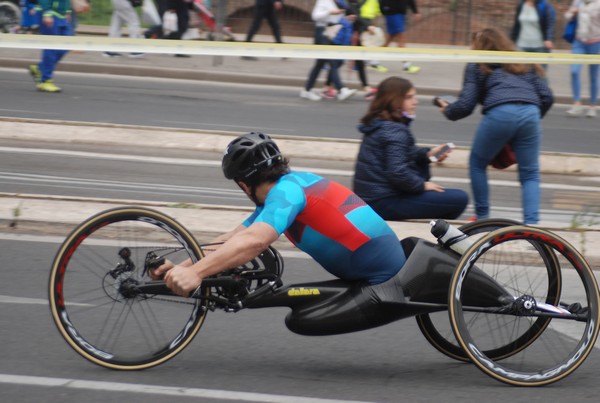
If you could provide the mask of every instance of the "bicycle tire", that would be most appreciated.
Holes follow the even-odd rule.
[[[201,300],[174,296],[140,294],[136,295],[125,295],[123,286],[145,280],[144,262],[148,253],[155,252],[176,262],[190,258],[195,262],[203,256],[201,249],[193,236],[178,222],[162,213],[151,209],[136,207],[121,207],[102,212],[81,223],[66,239],[59,249],[52,265],[49,282],[49,298],[52,317],[61,335],[72,349],[88,360],[103,367],[121,370],[140,370],[161,364],[172,358],[184,349],[198,332],[206,317],[206,309]]]
[[[542,229],[524,226],[498,229],[484,236],[464,253],[451,280],[449,291],[449,317],[457,341],[473,363],[490,377],[514,386],[540,386],[552,383],[564,378],[580,366],[592,350],[598,335],[598,322],[600,318],[598,286],[592,270],[576,249],[557,235]],[[496,301],[475,302],[469,292],[462,292],[468,288],[468,281],[481,271],[492,277],[511,295],[500,303]],[[505,344],[516,339],[515,335],[525,334],[535,327],[535,323],[544,315],[547,319],[539,332],[536,328],[531,341],[509,356],[497,358],[487,355],[488,345]],[[548,296],[553,297],[552,285],[545,280],[548,270],[561,271],[555,277],[561,279],[557,294],[562,295],[560,303],[546,303]],[[543,260],[540,249],[531,245],[542,245],[551,250],[559,263],[549,268]]]
[[[18,6],[13,3],[9,1],[2,1],[0,4],[0,33],[12,33],[14,29],[18,28],[20,26],[21,12]]]
[[[438,313],[428,314],[420,314],[415,317],[419,328],[426,340],[437,350],[443,354],[455,360],[466,362],[470,361],[467,355],[458,344],[451,329],[447,316],[447,312],[443,311]],[[468,223],[459,227],[460,230],[470,237],[482,233],[487,233],[503,227],[522,224],[520,222],[506,219],[484,219]]]
[[[464,362],[470,362],[470,359],[456,340],[446,312],[439,312],[437,313],[416,315],[417,325],[428,342],[437,350],[443,354],[453,359]],[[540,320],[532,326],[529,333],[523,334],[519,340],[513,341],[505,346],[496,347],[493,351],[485,351],[486,355],[495,359],[500,359],[516,353],[521,349],[525,348],[527,344],[533,342],[536,334],[543,332],[546,321],[540,317]],[[473,238],[479,234],[486,234],[500,228],[511,226],[523,225],[520,222],[508,219],[498,219],[492,218],[480,220],[463,225],[459,229],[466,234]],[[545,256],[547,260],[547,265],[552,265],[557,264],[551,252],[546,249]],[[558,296],[554,295],[553,303],[557,301]],[[554,271],[550,270],[548,275],[553,275]]]

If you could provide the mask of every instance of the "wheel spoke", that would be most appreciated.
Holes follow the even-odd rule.
[[[184,348],[199,330],[206,312],[201,301],[173,296],[158,296],[135,293],[135,285],[150,279],[144,277],[146,257],[150,252],[167,257],[177,263],[190,258],[195,261],[201,256],[200,248],[193,237],[174,220],[154,210],[138,208],[119,208],[98,214],[80,225],[67,239],[59,251],[53,265],[50,281],[51,306],[54,320],[66,341],[80,354],[94,363],[111,368],[122,369],[140,369],[159,364],[171,358]]]
[[[575,370],[587,356],[593,347],[598,334],[599,304],[598,288],[593,274],[589,266],[578,252],[558,236],[542,229],[526,227],[511,227],[495,231],[478,240],[463,256],[451,281],[450,289],[449,312],[452,326],[458,342],[472,361],[487,374],[506,383],[523,386],[537,386],[551,383],[563,378]],[[481,271],[508,292],[509,297],[502,297],[497,307],[477,306],[468,284],[482,278]],[[559,300],[578,301],[588,309],[577,311],[574,307],[572,312],[560,305]],[[503,356],[490,354],[498,346],[508,346],[513,349]]]

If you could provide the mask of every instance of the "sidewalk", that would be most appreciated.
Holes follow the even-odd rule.
[[[297,87],[298,92],[304,84],[314,61],[310,59],[298,59],[262,58],[256,61],[246,61],[236,57],[206,56],[178,57],[168,54],[148,54],[142,59],[131,59],[127,57],[113,58],[104,57],[101,52],[70,52],[57,67],[57,76],[62,71],[174,78]],[[389,72],[381,73],[369,68],[367,73],[371,85],[375,86],[385,78],[394,75],[405,77],[411,80],[421,95],[455,94],[461,89],[464,66],[463,62],[442,63],[429,61],[416,63],[422,68],[418,74],[403,73],[401,63],[386,63]],[[569,65],[558,65],[549,65],[548,76],[557,103],[571,104],[571,95]],[[25,68],[30,64],[38,61],[40,51],[35,49],[2,49],[0,56],[0,67]],[[356,72],[348,70],[347,63],[342,69],[342,79],[348,87],[361,88]],[[80,37],[104,32],[97,27],[90,28],[83,26],[79,28]],[[428,48],[434,50],[438,48],[466,49],[466,47],[409,44],[409,47]],[[311,43],[311,38],[295,37],[284,37],[287,43]],[[272,37],[257,34],[255,42],[272,42]],[[587,89],[587,75],[583,74],[582,86]],[[244,36],[237,33],[237,40],[242,41]],[[324,80],[325,72],[319,79]]]

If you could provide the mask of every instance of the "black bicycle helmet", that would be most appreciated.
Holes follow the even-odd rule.
[[[227,179],[236,179],[241,180],[246,179],[254,174],[261,168],[267,166],[271,166],[275,163],[282,161],[282,155],[277,145],[268,135],[257,132],[252,132],[241,136],[231,142],[227,147],[224,154],[222,162],[222,167],[224,174]]]

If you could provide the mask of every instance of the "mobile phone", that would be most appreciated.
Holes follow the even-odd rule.
[[[442,100],[449,104],[456,102],[458,98],[454,96],[450,95],[444,95],[440,96],[437,96],[433,98],[433,105],[434,105],[438,107],[442,107],[440,100]]]
[[[430,157],[429,157],[431,162],[437,162],[441,156],[445,154],[449,150],[455,148],[455,144],[450,142],[451,143],[446,143],[439,152]]]

